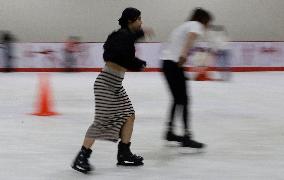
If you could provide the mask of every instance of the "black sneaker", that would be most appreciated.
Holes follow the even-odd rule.
[[[189,136],[184,136],[183,139],[182,143],[181,141],[181,146],[184,147],[188,147],[192,148],[201,149],[205,147],[205,144],[201,143],[191,139]]]
[[[166,140],[169,141],[182,142],[184,138],[182,137],[184,136],[179,136],[174,134],[170,131],[168,131],[165,137]]]

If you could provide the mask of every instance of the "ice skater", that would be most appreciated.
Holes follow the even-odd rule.
[[[74,169],[84,173],[87,173],[93,170],[93,169],[88,160],[92,152],[91,149],[96,140],[104,140],[116,142],[120,139],[118,144],[117,161],[117,165],[128,166],[138,166],[143,165],[143,157],[133,154],[130,149],[131,139],[135,116],[135,112],[128,96],[122,84],[126,70],[136,71],[140,71],[144,69],[146,65],[146,62],[135,57],[135,41],[147,35],[151,35],[153,31],[149,28],[142,28],[141,12],[137,9],[129,7],[124,10],[119,20],[120,29],[111,33],[108,37],[104,45],[104,52],[103,57],[106,64],[102,71],[96,79],[94,84],[95,104],[95,115],[93,124],[87,130],[83,144],[80,151],[76,157],[72,165]]]
[[[208,34],[212,36],[209,36],[209,40],[211,47],[212,54],[215,55],[216,61],[216,65],[218,68],[220,72],[221,78],[220,80],[225,81],[229,81],[231,78],[231,72],[230,74],[231,68],[230,69],[231,63],[231,50],[229,42],[230,41],[229,37],[228,32],[225,27],[226,26],[218,25],[211,25],[210,28],[211,33]]]
[[[203,148],[204,144],[193,140],[192,132],[189,126],[190,119],[189,106],[190,103],[187,92],[186,78],[183,69],[183,65],[186,63],[188,55],[196,40],[201,36],[203,36],[205,30],[208,26],[212,18],[208,11],[198,8],[194,10],[194,11],[189,20],[185,22],[181,25],[176,28],[171,34],[162,51],[161,57],[162,63],[162,70],[172,95],[173,100],[171,106],[169,118],[167,125],[167,129],[165,139],[169,141],[175,141],[180,142],[183,147],[199,148]],[[182,116],[184,129],[184,136],[179,136],[174,133],[174,121],[177,109]]]
[[[13,44],[15,40],[14,36],[9,32],[4,32],[2,36],[2,43],[3,53],[4,67],[4,72],[10,72],[14,71],[14,53],[13,55],[14,50],[14,46]]]

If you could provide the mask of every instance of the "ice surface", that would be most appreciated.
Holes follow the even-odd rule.
[[[62,115],[47,117],[32,116],[28,114],[35,111],[35,106],[38,95],[38,73],[0,73],[0,180],[66,180],[113,179],[118,180],[143,179],[150,180],[154,179],[169,180],[180,179],[213,180],[231,180],[235,179],[260,180],[284,179],[284,105],[284,81],[282,72],[258,73],[234,73],[232,81],[228,82],[189,82],[192,107],[192,127],[195,139],[208,145],[207,149],[202,153],[184,152],[184,149],[177,147],[169,147],[162,139],[164,133],[170,99],[166,85],[161,73],[127,73],[124,81],[124,85],[131,99],[136,111],[136,120],[132,143],[132,152],[144,156],[145,166],[137,168],[126,168],[116,167],[116,144],[109,142],[97,141],[90,161],[97,168],[92,175],[85,175],[77,172],[70,168],[70,164],[81,146],[86,130],[93,120],[94,110],[93,82],[99,73],[53,73],[49,74],[54,103],[54,109]],[[180,117],[176,119],[177,129],[182,129]]]

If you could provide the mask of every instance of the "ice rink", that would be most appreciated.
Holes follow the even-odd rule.
[[[192,124],[195,139],[208,145],[204,152],[187,152],[179,147],[169,146],[162,139],[164,133],[169,105],[169,97],[166,85],[161,73],[127,73],[124,81],[124,85],[131,99],[136,111],[136,121],[132,143],[132,152],[144,156],[144,167],[128,168],[116,167],[116,144],[109,142],[97,141],[90,162],[97,168],[91,175],[85,175],[71,169],[70,165],[81,146],[83,138],[88,127],[93,122],[94,108],[93,83],[99,73],[50,73],[49,78],[53,96],[54,109],[62,115],[47,117],[33,116],[29,114],[35,111],[35,105],[38,98],[38,73],[0,73],[0,180],[78,180],[102,179],[127,180],[133,179],[160,180],[177,180],[181,179],[206,180],[279,180],[284,179],[284,81],[282,72],[259,72],[255,73],[234,73],[231,82],[189,82],[192,99]],[[178,127],[181,128],[181,120],[177,118]]]

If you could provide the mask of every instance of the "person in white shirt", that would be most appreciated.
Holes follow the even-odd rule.
[[[167,130],[166,134],[165,139],[169,141],[176,141],[180,143],[184,147],[199,148],[203,148],[204,144],[193,140],[191,131],[188,124],[189,120],[189,113],[188,109],[189,101],[187,93],[186,78],[183,69],[183,65],[186,63],[188,55],[195,42],[199,37],[203,35],[205,30],[208,26],[212,18],[209,12],[200,8],[196,8],[193,12],[190,18],[185,22],[172,31],[168,40],[165,44],[163,50],[161,51],[162,69],[164,75],[170,89],[173,99],[169,119]],[[182,112],[183,121],[184,129],[184,136],[179,136],[174,133],[174,118],[176,110],[180,110],[177,112]]]

